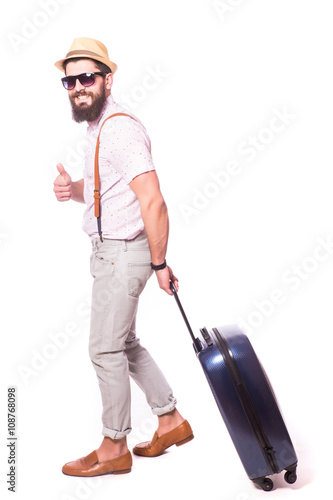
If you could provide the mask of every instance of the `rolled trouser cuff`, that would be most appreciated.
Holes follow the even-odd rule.
[[[158,407],[152,408],[152,411],[154,415],[161,416],[167,413],[169,413],[175,409],[177,404],[177,401],[174,397],[171,402],[167,405],[163,407]]]
[[[118,440],[123,438],[127,436],[132,430],[132,428],[129,428],[124,431],[118,431],[106,428],[107,427],[103,427],[102,431],[102,435],[106,436],[104,437],[109,437],[114,440]]]

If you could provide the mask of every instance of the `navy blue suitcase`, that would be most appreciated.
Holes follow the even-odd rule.
[[[195,351],[200,362],[226,426],[249,478],[266,492],[273,489],[273,481],[267,476],[285,471],[285,481],[290,484],[296,482],[297,457],[288,432],[282,417],[274,394],[268,379],[261,365],[249,340],[239,327],[235,325],[225,326],[213,329],[209,331],[205,328],[201,329],[202,340],[195,337],[181,304],[173,283],[171,289],[184,319],[193,341]]]

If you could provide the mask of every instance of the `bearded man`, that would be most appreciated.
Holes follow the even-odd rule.
[[[89,354],[97,375],[102,399],[103,440],[99,448],[84,457],[64,465],[62,470],[64,474],[75,476],[94,476],[111,473],[118,474],[130,472],[132,465],[132,456],[127,446],[127,435],[131,432],[130,395],[130,376],[144,392],[149,406],[158,418],[158,427],[151,441],[134,446],[134,454],[150,457],[158,456],[175,443],[178,447],[193,439],[192,429],[176,408],[176,400],[170,387],[163,374],[148,352],[141,344],[136,334],[136,317],[139,297],[151,275],[155,272],[159,287],[171,296],[170,279],[178,287],[178,280],[166,262],[169,225],[167,208],[163,198],[151,154],[150,140],[144,126],[138,119],[115,102],[111,94],[113,78],[117,65],[110,60],[106,47],[99,41],[88,38],[76,38],[65,58],[54,64],[66,74],[61,80],[69,96],[73,119],[77,122],[87,121],[87,145],[83,178],[75,183],[60,162],[57,166],[59,174],[54,183],[54,192],[60,202],[71,200],[86,204],[82,226],[92,242],[91,269],[93,281]],[[93,144],[98,144],[96,159]],[[96,179],[96,160],[99,174]]]

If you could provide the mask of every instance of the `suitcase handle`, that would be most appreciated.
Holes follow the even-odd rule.
[[[200,339],[195,337],[184,310],[181,303],[177,292],[173,282],[170,279],[170,288],[174,296],[176,301],[184,320],[188,330],[192,339],[194,348],[197,354],[198,353],[202,350],[202,345],[200,341]]]

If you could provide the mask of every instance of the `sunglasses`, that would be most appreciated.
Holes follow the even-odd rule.
[[[77,78],[81,84],[85,87],[88,87],[94,85],[95,81],[95,75],[99,75],[104,76],[108,73],[97,72],[94,72],[90,73],[83,73],[79,75],[72,76],[68,76],[61,78],[62,83],[65,89],[68,90],[74,90],[76,83]]]

